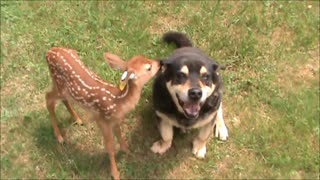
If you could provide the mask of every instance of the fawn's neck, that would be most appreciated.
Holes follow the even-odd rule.
[[[124,90],[120,92],[117,96],[116,103],[118,106],[118,111],[120,111],[123,115],[127,113],[133,109],[137,104],[140,98],[141,93],[142,89],[142,86],[140,86],[131,81],[129,81],[129,82]]]

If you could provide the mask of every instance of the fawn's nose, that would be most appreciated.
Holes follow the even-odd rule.
[[[188,95],[190,99],[194,101],[198,101],[202,96],[202,90],[199,88],[192,88],[188,90]]]

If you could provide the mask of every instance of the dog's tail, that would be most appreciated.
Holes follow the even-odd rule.
[[[171,31],[166,33],[165,33],[162,38],[164,42],[169,43],[173,43],[175,44],[177,48],[186,47],[191,47],[193,46],[191,41],[186,35],[186,34],[178,32]]]

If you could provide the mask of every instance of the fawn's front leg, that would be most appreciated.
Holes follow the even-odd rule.
[[[125,152],[128,153],[129,151],[128,146],[126,142],[121,133],[120,124],[116,124],[114,127],[114,132],[120,144],[120,149]]]
[[[108,152],[111,166],[111,173],[114,179],[120,179],[120,175],[118,170],[117,167],[115,159],[115,152],[113,136],[112,131],[112,125],[104,120],[99,118],[96,121],[102,132],[104,139],[105,146],[107,151]]]
[[[51,92],[48,92],[45,97],[46,97],[46,102],[47,108],[49,112],[50,118],[54,131],[55,136],[59,143],[63,143],[64,141],[63,137],[62,136],[59,128],[58,125],[56,118],[55,109],[57,101],[58,100],[60,99],[59,94],[57,90],[54,86]]]

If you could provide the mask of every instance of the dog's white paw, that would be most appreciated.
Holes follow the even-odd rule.
[[[200,148],[194,146],[192,152],[197,158],[204,158],[206,154],[206,146],[205,145]]]
[[[198,141],[200,140],[195,139],[193,142],[193,146],[192,153],[198,158],[204,158],[206,153],[206,147],[205,143]]]
[[[151,150],[152,152],[162,154],[166,152],[171,146],[171,141],[167,141],[167,142],[160,140],[158,141],[156,141],[151,148]]]
[[[216,128],[215,131],[215,137],[217,137],[221,140],[227,140],[228,136],[228,130],[224,123],[223,124],[217,123],[215,127]]]

